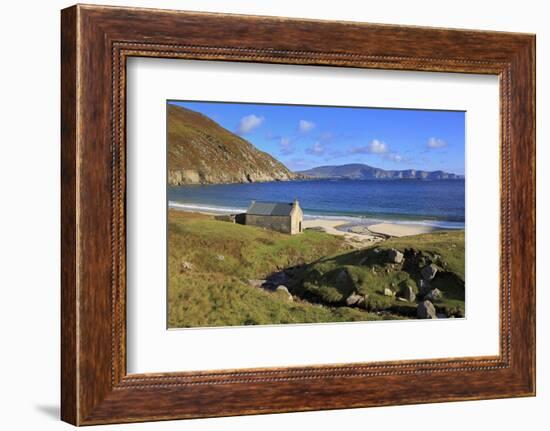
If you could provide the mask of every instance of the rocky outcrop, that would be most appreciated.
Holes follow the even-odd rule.
[[[395,292],[393,292],[393,290],[387,287],[385,287],[383,292],[385,296],[391,297],[395,296]]]
[[[387,251],[388,259],[389,263],[401,263],[403,260],[404,255],[399,250],[392,248]]]
[[[432,302],[442,298],[442,292],[437,288],[435,288],[429,292],[425,297],[426,300],[432,301]]]
[[[436,311],[434,306],[430,301],[426,300],[418,304],[417,309],[417,317],[420,319],[437,319],[437,316]]]
[[[409,284],[405,283],[404,282],[401,286],[400,293],[399,291],[399,296],[409,302],[414,302],[416,299],[416,295],[413,289]]]
[[[423,296],[429,293],[431,289],[431,285],[426,280],[422,279],[421,278],[418,282],[418,287],[419,293],[422,297]]]
[[[422,268],[421,273],[423,279],[428,282],[432,280],[435,276],[437,272],[438,271],[437,266],[432,263]]]
[[[283,285],[280,285],[276,287],[275,292],[282,297],[288,301],[291,302],[293,301],[293,298],[289,291],[287,287]]]
[[[197,184],[201,182],[201,178],[198,171],[193,169],[183,169],[179,170],[168,170],[168,183],[173,185],[186,184]]]
[[[303,175],[292,173],[285,166],[270,155],[259,150],[246,140],[224,128],[206,116],[188,109],[168,104],[168,184],[173,186],[189,184],[208,184],[241,183],[276,181],[284,181],[303,178]]]
[[[365,296],[354,293],[352,294],[346,298],[346,305],[350,307],[353,306],[360,307],[364,305],[365,301]]]
[[[294,295],[329,306],[340,306],[355,307],[378,313],[393,313],[403,316],[424,318],[449,317],[464,317],[464,279],[456,273],[451,271],[443,255],[439,252],[409,248],[386,247],[382,245],[319,261],[303,267],[293,290]]]

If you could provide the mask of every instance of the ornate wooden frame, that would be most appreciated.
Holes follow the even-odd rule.
[[[62,376],[61,419],[77,425],[374,406],[535,395],[535,35],[263,17],[78,5],[62,11],[61,43],[62,47],[62,182]],[[499,356],[319,366],[127,375],[125,363],[125,66],[127,57],[136,56],[408,70],[492,74],[500,76],[501,136],[501,339]]]

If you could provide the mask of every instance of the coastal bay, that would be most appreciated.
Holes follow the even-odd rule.
[[[343,322],[379,320],[465,318],[465,179],[463,165],[464,113],[331,107],[168,101],[167,108],[167,161],[166,190],[168,233],[168,327],[175,328]],[[377,131],[392,142],[371,135]],[[432,135],[441,132],[445,139]]]

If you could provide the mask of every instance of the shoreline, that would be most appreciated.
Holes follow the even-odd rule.
[[[358,217],[356,222],[350,217],[304,215],[304,219],[303,224],[304,230],[313,230],[322,231],[334,236],[342,236],[353,245],[366,245],[376,243],[392,237],[401,237],[410,236],[444,230],[450,229],[426,224],[402,221],[396,222],[377,220],[371,220],[371,223],[361,222]],[[192,213],[197,213],[212,216],[243,212],[247,210],[240,208],[224,208],[219,210],[215,207],[192,204],[176,204],[170,201],[168,207],[171,210]],[[451,230],[461,230],[456,228]]]
[[[352,226],[354,225],[368,227],[373,226],[390,224],[392,225],[418,227],[419,233],[424,233],[436,230],[464,230],[466,225],[462,222],[438,220],[422,219],[392,219],[391,217],[377,216],[369,216],[338,214],[315,214],[304,212],[304,220],[311,220],[315,219],[342,222],[341,225],[346,224]],[[247,207],[231,206],[224,207],[213,204],[189,203],[184,203],[173,201],[168,201],[168,206],[170,209],[214,215],[231,214],[246,212]],[[385,226],[379,226],[378,228],[385,229]],[[378,233],[384,236],[384,231]]]

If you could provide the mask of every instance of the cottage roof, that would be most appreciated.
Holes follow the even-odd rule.
[[[293,203],[262,202],[253,202],[249,209],[247,210],[247,214],[253,215],[276,216],[290,216],[293,207]]]

